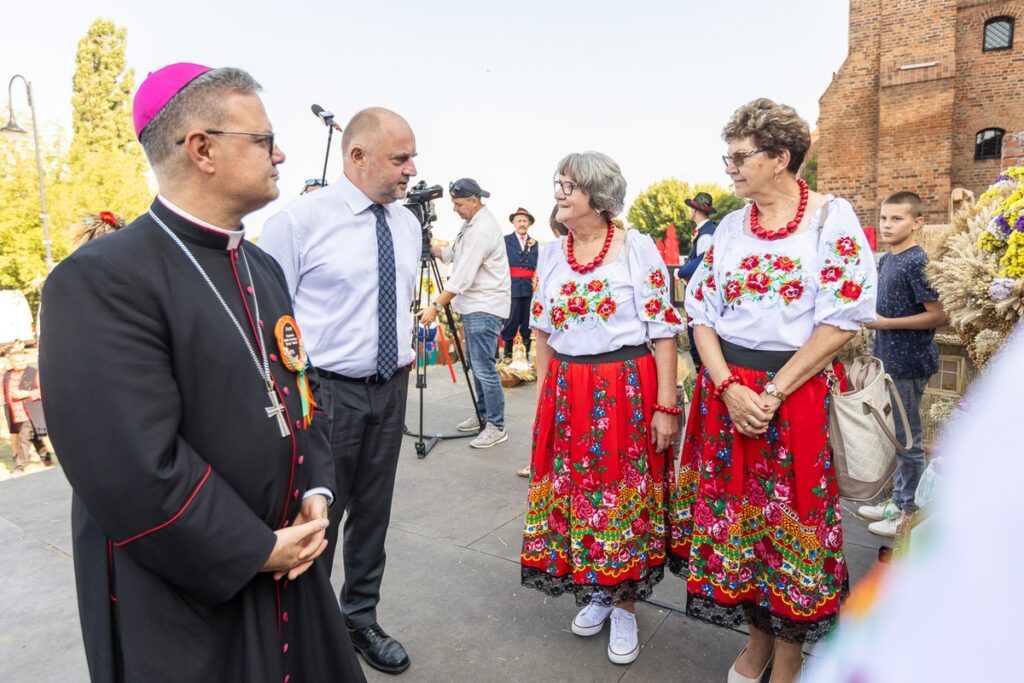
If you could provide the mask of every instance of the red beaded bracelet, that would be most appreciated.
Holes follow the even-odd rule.
[[[670,415],[677,416],[681,415],[682,411],[680,408],[667,406],[656,403],[653,406],[653,410],[657,412],[661,412]]]
[[[725,379],[714,391],[713,398],[719,400],[723,400],[724,391],[730,386],[736,383],[743,383],[740,377],[734,374],[732,374]]]

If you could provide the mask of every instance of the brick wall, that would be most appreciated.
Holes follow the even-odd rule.
[[[850,0],[849,55],[820,100],[818,171],[818,189],[849,198],[864,224],[876,223],[878,203],[893,191],[913,190],[924,198],[927,222],[945,222],[952,187],[962,186],[980,195],[999,171],[1000,159],[974,161],[975,134],[992,126],[1011,132],[1024,131],[1024,0]],[[1013,48],[1007,51],[982,52],[984,21],[997,16],[1015,17]]]
[[[1024,166],[1024,132],[1013,134],[1008,134],[1004,137],[1001,164],[1001,169],[1005,169],[1014,166]]]
[[[957,58],[956,101],[953,123],[952,185],[968,188],[978,196],[989,186],[1000,169],[1000,159],[974,160],[976,133],[987,128],[1002,128],[1008,135],[1024,130],[1024,1],[968,2],[961,0],[957,14]],[[983,52],[983,27],[987,20],[998,16],[1009,16],[1015,19],[1012,50]]]

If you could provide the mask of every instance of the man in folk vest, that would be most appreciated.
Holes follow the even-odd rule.
[[[531,331],[529,327],[529,312],[533,291],[533,280],[538,262],[539,248],[535,240],[529,236],[528,231],[535,221],[533,216],[524,208],[520,207],[508,217],[515,230],[504,237],[511,277],[511,313],[501,332],[501,336],[504,343],[504,357],[507,361],[512,358],[513,344],[517,333],[521,335],[526,352],[528,357],[531,344]]]
[[[699,192],[691,199],[687,199],[683,202],[691,209],[691,219],[696,224],[690,251],[684,264],[680,266],[677,272],[677,277],[688,281],[694,274],[704,257],[706,251],[711,247],[713,235],[717,227],[717,223],[709,217],[715,212],[711,195],[705,192]],[[699,370],[701,363],[694,340],[692,329],[688,325],[687,330],[689,341],[690,353],[695,365]]]

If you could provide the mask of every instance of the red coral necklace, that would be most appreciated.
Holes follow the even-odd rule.
[[[579,265],[574,255],[574,241],[573,232],[569,232],[567,243],[567,260],[568,264],[573,271],[582,274],[592,271],[602,263],[611,245],[614,235],[615,225],[609,220],[607,234],[602,248],[599,253],[590,263],[583,265]]]
[[[768,231],[761,224],[759,218],[759,210],[756,203],[752,203],[750,217],[751,230],[758,238],[772,240],[783,238],[796,231],[802,221],[808,201],[809,191],[808,185],[803,179],[797,178],[800,194],[799,204],[794,218],[785,225],[774,231]]]

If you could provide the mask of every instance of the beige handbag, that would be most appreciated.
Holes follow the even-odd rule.
[[[878,496],[896,469],[896,449],[904,452],[912,448],[912,438],[906,412],[892,379],[885,371],[881,360],[872,356],[859,356],[847,368],[849,391],[842,392],[834,375],[829,371],[830,400],[829,405],[829,442],[833,452],[833,462],[836,467],[840,497],[854,501],[866,501]],[[893,403],[901,418],[906,444],[899,444],[894,432]]]

